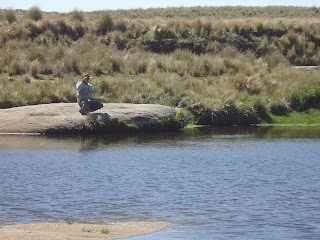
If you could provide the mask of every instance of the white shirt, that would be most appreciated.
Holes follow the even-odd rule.
[[[78,102],[79,102],[84,99],[90,99],[90,95],[92,94],[96,94],[97,92],[97,90],[89,83],[79,82],[76,84],[77,92],[77,98]]]

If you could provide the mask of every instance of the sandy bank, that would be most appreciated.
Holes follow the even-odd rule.
[[[13,240],[41,240],[45,239],[54,240],[78,240],[117,239],[126,238],[134,236],[148,234],[162,230],[169,226],[169,224],[164,222],[124,222],[126,223],[104,224],[85,224],[77,223],[73,224],[61,223],[40,223],[32,224],[14,225],[0,226],[0,239]]]

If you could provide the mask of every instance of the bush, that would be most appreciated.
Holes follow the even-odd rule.
[[[297,56],[296,47],[294,46],[288,51],[287,56],[288,58],[291,63],[295,63],[297,58]]]
[[[72,32],[72,28],[68,25],[67,24],[64,20],[61,19],[57,21],[57,30],[59,34],[64,35],[72,36],[73,30]]]
[[[84,20],[84,16],[83,12],[77,9],[74,9],[70,14],[70,19],[74,21],[80,21],[80,22]]]
[[[90,68],[92,68],[92,72],[96,75],[97,75],[97,76],[102,74],[103,73],[102,70],[102,63],[99,61],[95,61],[97,62],[92,63],[92,67]]]
[[[113,74],[115,72],[119,72],[121,67],[121,63],[119,59],[113,57],[109,60],[108,65],[108,69],[107,67],[108,74]]]
[[[269,70],[274,68],[280,64],[287,66],[289,65],[289,62],[287,58],[279,51],[275,51],[277,50],[268,52],[265,58],[266,61],[268,65]]]
[[[204,56],[199,56],[195,61],[195,63],[191,71],[192,76],[199,77],[208,76],[210,72],[211,68],[211,65],[209,57],[206,55],[202,55]]]
[[[241,73],[237,73],[236,75],[231,76],[231,78],[229,80],[233,87],[239,91],[243,91],[247,90],[248,87],[247,82],[247,77]]]
[[[106,13],[101,18],[98,23],[97,34],[100,35],[107,35],[105,34],[113,30],[114,26],[114,23],[112,19],[109,15],[110,14]]]
[[[261,100],[262,99],[257,97],[253,99],[253,110],[257,113],[261,120],[262,119],[269,119],[269,117],[267,109],[265,103]]]
[[[125,19],[119,19],[117,20],[116,20],[114,25],[115,29],[119,31],[124,32],[127,30],[126,21]]]
[[[35,78],[36,78],[39,71],[40,65],[39,61],[37,60],[36,60],[32,62],[30,68],[30,74]]]
[[[36,6],[35,6],[31,8],[30,8],[28,12],[27,13],[28,17],[33,20],[36,21],[38,21],[42,19],[42,14],[40,8]]]
[[[79,24],[76,24],[74,28],[75,36],[74,38],[76,39],[81,38],[85,35],[86,31],[86,29],[83,25]]]
[[[108,93],[106,94],[110,93],[111,89],[112,89],[111,85],[108,81],[104,80],[103,80],[99,82],[99,87],[98,87],[100,94],[101,94]]]
[[[9,10],[5,10],[3,15],[4,19],[8,21],[10,24],[16,21],[16,18],[15,11],[11,9],[7,9]]]
[[[120,33],[120,32],[115,31],[115,32],[112,33],[111,37],[113,46],[118,50],[121,50],[125,48],[125,44]]]
[[[304,111],[309,109],[312,108],[320,109],[320,86],[319,82],[315,81],[314,83],[302,84],[304,85],[298,86],[292,90],[289,96],[289,103],[291,108],[298,111]]]
[[[18,75],[22,74],[26,72],[25,66],[19,61],[17,60],[15,60],[11,62],[7,71],[9,75],[9,76]]]
[[[33,39],[34,38],[39,34],[39,30],[35,23],[30,20],[28,20],[23,23],[24,27],[25,31],[26,29],[27,35],[27,36]]]
[[[290,108],[287,102],[283,99],[274,99],[276,100],[272,100],[270,104],[270,110],[272,114],[277,115],[288,115]]]
[[[65,57],[63,61],[63,70],[68,73],[75,72],[73,73],[80,74],[80,69],[79,71],[77,59],[73,56],[74,57],[67,56],[69,57]]]

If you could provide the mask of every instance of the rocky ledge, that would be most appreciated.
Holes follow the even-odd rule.
[[[1,118],[0,125],[0,133],[37,134],[83,133],[136,130],[161,130],[174,129],[176,130],[184,126],[177,119],[177,110],[173,108],[161,105],[147,104],[106,103],[103,108],[84,116],[78,112],[79,108],[78,104],[74,103],[54,103],[19,107],[7,109],[0,109],[0,114]]]

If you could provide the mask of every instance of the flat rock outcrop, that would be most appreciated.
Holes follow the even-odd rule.
[[[0,114],[1,118],[0,125],[0,133],[38,133],[42,134],[53,133],[91,132],[98,131],[109,131],[126,126],[126,128],[142,129],[149,129],[153,127],[156,129],[160,126],[159,122],[172,121],[177,114],[177,110],[173,108],[161,105],[149,104],[137,104],[115,103],[105,103],[103,108],[84,116],[79,113],[79,107],[77,103],[54,103],[47,104],[27,106],[5,109],[0,109]],[[180,128],[177,123],[175,128]]]

